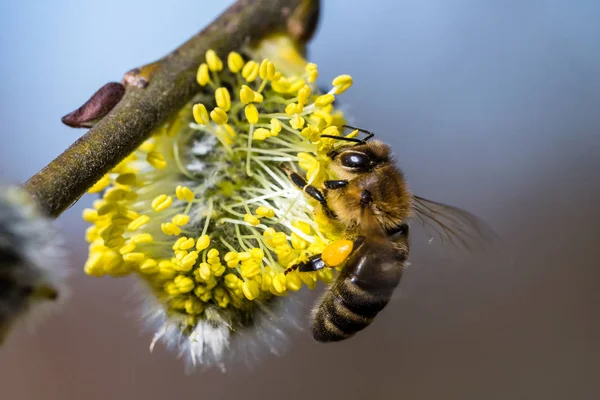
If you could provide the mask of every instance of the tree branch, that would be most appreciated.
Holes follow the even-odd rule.
[[[224,57],[229,51],[238,49],[249,41],[254,42],[270,34],[283,32],[295,39],[302,50],[316,28],[319,10],[319,0],[239,0],[208,26],[170,54],[155,62],[127,73],[123,79],[126,91],[113,90],[115,84],[109,84],[97,92],[88,103],[101,102],[90,107],[104,114],[116,103],[106,116],[99,115],[97,122],[82,123],[77,126],[93,126],[90,130],[44,168],[28,180],[24,186],[36,199],[41,209],[50,217],[57,217],[80,198],[90,187],[147,139],[155,127],[162,123],[202,89],[196,82],[196,72],[207,50],[211,48]],[[62,120],[69,125],[76,125],[69,117],[73,118],[74,112]]]

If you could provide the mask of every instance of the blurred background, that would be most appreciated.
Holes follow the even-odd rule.
[[[369,329],[349,341],[331,345],[315,344],[307,331],[294,333],[288,353],[281,357],[266,355],[261,364],[250,370],[240,366],[223,375],[219,370],[185,376],[182,362],[160,346],[149,354],[150,333],[142,333],[129,279],[98,279],[85,276],[81,268],[87,255],[81,211],[93,198],[85,197],[57,221],[68,241],[72,294],[64,310],[32,334],[12,336],[0,352],[0,384],[3,399],[173,399],[178,397],[216,399],[276,397],[290,399],[591,399],[600,397],[600,282],[600,74],[600,1],[528,0],[513,1],[446,0],[324,1],[320,28],[310,47],[310,59],[320,65],[320,82],[327,86],[336,74],[350,73],[356,85],[341,98],[352,122],[373,131],[391,145],[415,193],[467,209],[487,220],[504,239],[500,249],[489,257],[453,257],[422,235],[415,235],[409,269],[394,300]],[[0,6],[0,122],[3,143],[0,147],[0,179],[22,182],[49,162],[83,132],[62,126],[60,117],[77,107],[105,82],[119,80],[124,72],[164,55],[208,23],[232,2],[191,0],[1,1]]]

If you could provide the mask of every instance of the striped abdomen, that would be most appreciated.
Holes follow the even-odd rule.
[[[319,342],[339,341],[348,338],[369,325],[375,317],[388,303],[401,278],[403,267],[408,254],[407,231],[396,241],[379,240],[375,241],[367,239],[353,252],[344,268],[313,313],[313,337]]]

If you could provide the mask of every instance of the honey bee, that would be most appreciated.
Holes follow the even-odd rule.
[[[312,312],[312,332],[314,339],[320,342],[340,341],[348,338],[370,325],[374,318],[388,303],[400,280],[409,255],[409,221],[415,219],[431,229],[442,239],[468,249],[471,244],[486,236],[483,223],[476,217],[465,211],[413,195],[409,190],[403,174],[396,166],[389,146],[377,140],[370,140],[375,134],[358,128],[343,125],[367,134],[363,139],[351,138],[343,136],[322,136],[347,142],[329,153],[329,171],[337,180],[326,180],[321,189],[308,184],[305,179],[286,165],[281,166],[292,182],[306,194],[316,200],[325,215],[343,226],[345,239],[337,240],[329,244],[321,254],[314,255],[305,262],[289,267],[286,273],[296,269],[302,272],[316,271],[323,268],[344,267]]]

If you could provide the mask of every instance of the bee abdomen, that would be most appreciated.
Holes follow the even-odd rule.
[[[315,313],[313,324],[313,337],[319,342],[339,341],[348,338],[369,325],[375,317],[388,303],[394,287],[380,289],[376,291],[368,291],[362,288],[350,278],[337,280],[323,299]]]

